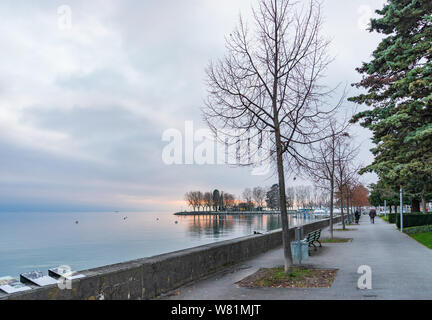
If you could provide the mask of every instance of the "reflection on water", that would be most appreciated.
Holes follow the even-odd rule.
[[[281,228],[280,215],[231,215],[209,216],[175,216],[169,212],[139,213],[123,213],[109,212],[107,213],[0,213],[0,276],[17,276],[21,273],[39,269],[46,272],[48,268],[66,265],[77,271],[156,255],[253,234],[254,231],[265,232]],[[302,219],[290,216],[289,221],[291,227],[306,222]]]
[[[228,236],[233,233],[246,235],[253,234],[255,230],[261,233],[282,228],[281,219],[280,215],[273,214],[243,215],[206,215],[184,216],[180,218],[187,221],[188,225],[188,230],[191,237],[198,238],[211,238],[216,240]],[[292,227],[312,221],[310,217],[305,218],[288,215],[289,226]]]

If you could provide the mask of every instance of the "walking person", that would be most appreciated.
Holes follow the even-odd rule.
[[[377,214],[376,215],[376,210],[373,208],[372,208],[369,213],[370,219],[372,224],[374,224],[374,218],[375,218]]]
[[[361,215],[360,214],[359,210],[357,209],[355,212],[355,223],[358,224],[359,224],[359,220]]]

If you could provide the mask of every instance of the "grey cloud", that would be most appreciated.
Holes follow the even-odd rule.
[[[182,131],[184,120],[195,120],[195,128],[206,127],[201,121],[200,108],[206,93],[203,81],[205,68],[210,59],[221,57],[224,52],[224,36],[236,23],[239,10],[248,9],[253,0],[215,2],[214,0],[156,1],[127,0],[123,1],[71,1],[74,26],[78,29],[88,22],[95,33],[97,48],[90,40],[88,52],[85,41],[76,43],[76,38],[60,37],[56,25],[56,8],[64,3],[60,1],[2,1],[0,5],[0,19],[15,22],[11,30],[16,38],[16,49],[26,38],[39,39],[33,51],[17,51],[18,59],[9,49],[0,55],[7,64],[0,67],[8,72],[0,76],[0,106],[9,106],[21,126],[66,134],[71,141],[102,162],[69,157],[44,150],[22,145],[19,140],[12,141],[0,136],[0,174],[6,178],[0,181],[0,208],[22,203],[24,208],[31,208],[31,203],[47,207],[54,202],[56,207],[75,208],[107,208],[106,203],[144,209],[142,205],[133,205],[116,199],[117,195],[161,199],[160,205],[149,204],[146,208],[169,207],[167,200],[182,200],[184,192],[190,189],[203,189],[220,188],[239,195],[244,186],[271,185],[276,177],[252,177],[247,169],[221,166],[165,166],[160,155],[165,144],[160,139],[168,123]],[[354,82],[359,78],[354,69],[370,55],[377,37],[361,31],[357,27],[358,7],[366,3],[375,8],[381,6],[369,0],[363,1],[356,0],[348,2],[335,1],[324,2],[328,35],[333,38],[333,50],[339,56],[329,71],[329,84]],[[41,74],[44,81],[41,85],[34,70],[40,70],[36,60],[21,61],[24,52],[28,56],[42,52],[52,58],[52,62],[64,62],[67,67]],[[57,52],[65,52],[74,57],[84,52],[84,59],[74,63],[67,59],[58,61]],[[96,66],[88,61],[99,62],[99,55],[108,52],[111,59]],[[369,161],[371,157],[366,144],[361,155]],[[357,130],[362,139],[368,139],[366,131]],[[118,40],[120,45],[112,46],[110,39]],[[98,39],[98,26],[103,29]],[[16,66],[24,70],[17,73]],[[24,88],[20,79],[26,80]],[[29,50],[23,43],[22,50]],[[37,91],[31,87],[33,81]]]
[[[127,86],[127,79],[120,73],[115,70],[103,69],[105,70],[96,70],[86,74],[79,74],[63,75],[59,76],[56,82],[56,84],[66,89],[79,90],[91,91],[95,90],[100,91],[106,91],[110,92],[123,89]]]

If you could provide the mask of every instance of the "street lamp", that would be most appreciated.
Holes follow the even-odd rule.
[[[385,199],[384,201],[384,213],[387,218],[387,204]]]
[[[401,232],[403,232],[403,189],[401,185],[400,190],[400,218],[401,228]]]

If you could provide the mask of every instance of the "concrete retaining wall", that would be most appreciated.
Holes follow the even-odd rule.
[[[84,300],[111,299],[115,300],[134,299],[148,299],[169,291],[188,283],[199,279],[223,268],[235,264],[282,245],[282,230],[277,230],[261,235],[254,235],[215,243],[161,255],[88,270],[80,272],[87,276],[81,279],[73,280],[72,290],[60,290],[56,285],[42,288],[34,287],[33,290],[12,295],[0,295],[0,299],[60,300]],[[329,219],[303,225],[303,235],[318,229],[323,229],[329,226]],[[295,228],[290,228],[290,238],[295,239]],[[335,217],[335,224],[341,221],[340,217]]]

